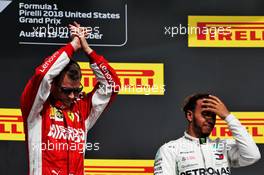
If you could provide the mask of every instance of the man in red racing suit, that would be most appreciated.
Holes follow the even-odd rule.
[[[75,34],[71,42],[54,53],[49,57],[45,59],[44,63],[37,67],[33,76],[28,82],[21,97],[21,108],[28,147],[29,175],[84,175],[84,155],[87,133],[95,123],[99,117],[117,94],[120,84],[119,80],[115,72],[104,58],[91,49],[86,41],[85,36]],[[80,82],[81,78],[80,68],[78,64],[71,59],[73,53],[79,49],[81,46],[85,53],[89,58],[90,66],[93,71],[98,82],[94,89],[88,94],[82,92],[82,86]],[[71,30],[80,28],[75,22],[75,26],[71,25]]]

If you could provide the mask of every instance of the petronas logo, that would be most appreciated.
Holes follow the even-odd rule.
[[[0,13],[13,1],[4,0],[0,0]]]
[[[200,142],[200,144],[205,144],[206,142],[206,138],[199,138]]]

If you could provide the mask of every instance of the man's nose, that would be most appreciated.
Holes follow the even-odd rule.
[[[205,118],[207,122],[214,122],[215,121],[215,117],[213,117],[208,115],[206,116],[205,117]]]
[[[71,99],[74,99],[75,97],[74,93],[72,92],[67,96]]]

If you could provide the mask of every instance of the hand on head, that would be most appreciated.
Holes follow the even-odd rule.
[[[212,112],[216,114],[223,119],[225,119],[230,113],[225,105],[218,97],[211,95],[210,94],[208,98],[204,98],[202,104],[202,111],[207,111]]]

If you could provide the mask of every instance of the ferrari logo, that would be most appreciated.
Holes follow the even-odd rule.
[[[68,112],[68,116],[71,121],[74,121],[74,114],[72,112]]]

